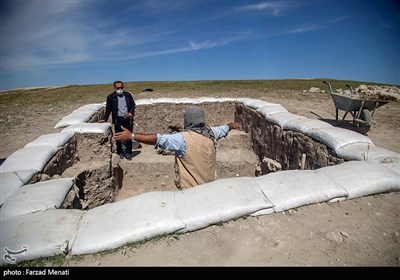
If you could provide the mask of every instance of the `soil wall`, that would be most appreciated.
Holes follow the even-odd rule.
[[[303,153],[306,155],[304,169],[312,170],[327,166],[335,165],[345,161],[334,155],[330,149],[326,145],[315,140],[301,133],[294,131],[281,129],[278,125],[269,122],[262,116],[254,110],[247,107],[237,102],[235,108],[235,120],[241,124],[243,130],[250,133],[254,151],[261,161],[265,158],[270,158],[280,163],[283,170],[291,170],[300,169],[302,157]]]

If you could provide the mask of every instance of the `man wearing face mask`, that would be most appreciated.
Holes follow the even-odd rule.
[[[107,121],[111,112],[112,118],[112,123],[114,124],[115,132],[117,133],[123,131],[121,126],[128,129],[131,133],[133,130],[133,125],[135,106],[135,102],[131,93],[123,90],[124,89],[124,85],[122,81],[115,81],[113,84],[114,88],[114,92],[113,92],[107,96],[106,104],[106,108],[103,120],[99,120],[99,122],[107,122]],[[128,161],[132,159],[132,141],[125,141],[125,151],[123,151],[122,145],[122,141],[116,141],[117,148],[117,152],[121,159],[125,157]]]

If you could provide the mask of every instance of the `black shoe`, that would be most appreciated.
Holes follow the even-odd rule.
[[[132,161],[132,154],[130,153],[126,154],[125,153],[125,158],[130,161],[131,159]]]
[[[120,159],[124,159],[124,154],[122,153],[120,153],[119,156]]]

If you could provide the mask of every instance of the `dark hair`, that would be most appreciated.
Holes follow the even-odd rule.
[[[123,87],[124,85],[125,84],[121,81],[114,81],[113,86],[115,89],[115,85],[118,83],[121,83]]]

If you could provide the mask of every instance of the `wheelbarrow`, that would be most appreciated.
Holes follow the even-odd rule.
[[[340,126],[345,119],[349,112],[351,114],[352,118],[353,125],[357,127],[357,129],[360,133],[365,134],[370,130],[372,123],[372,118],[374,113],[377,108],[382,106],[390,102],[386,100],[372,99],[365,100],[354,94],[353,88],[349,85],[345,85],[350,88],[351,94],[350,96],[343,95],[338,93],[334,93],[331,86],[327,81],[323,81],[323,83],[327,84],[329,88],[329,92],[333,100],[335,106],[336,112],[336,123]],[[339,117],[339,110],[343,110],[345,112],[341,120]]]

